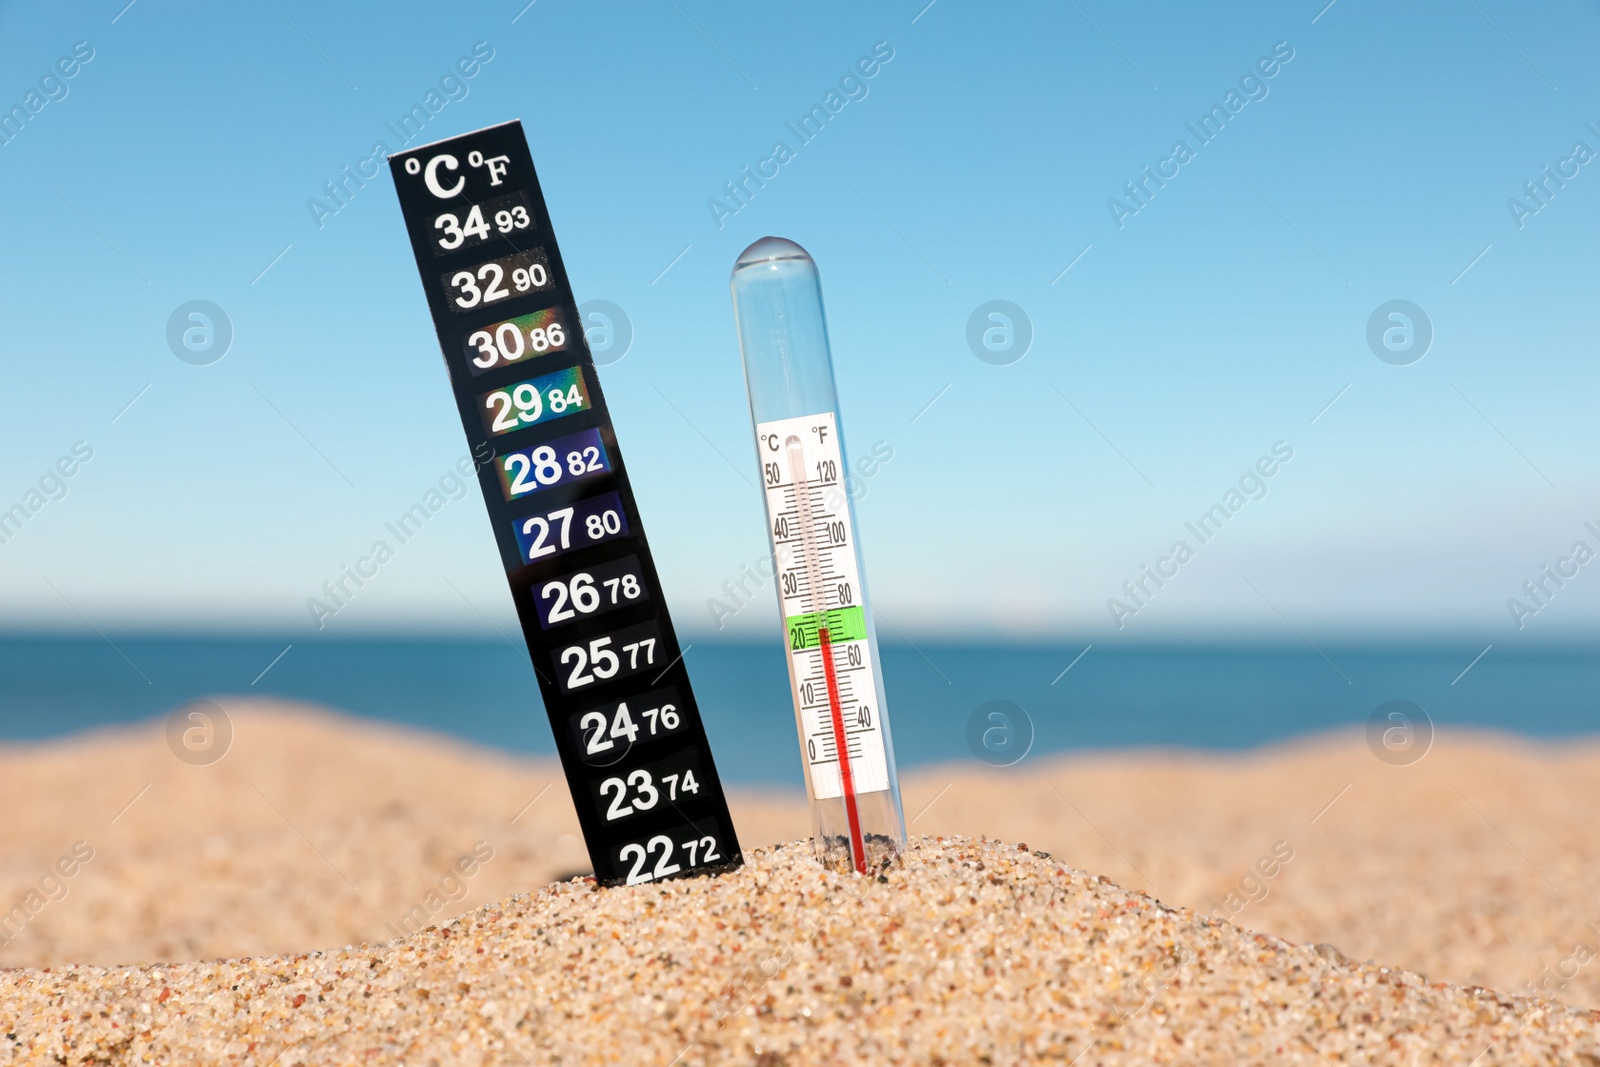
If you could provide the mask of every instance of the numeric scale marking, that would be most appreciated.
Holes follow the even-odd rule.
[[[888,767],[880,717],[874,711],[877,687],[860,599],[861,583],[841,475],[844,468],[836,425],[831,412],[762,423],[756,428],[769,524],[797,707],[801,708],[802,738],[814,799],[844,798],[854,868],[865,874],[867,864],[856,794],[888,789]]]
[[[633,884],[733,868],[743,860],[595,369],[521,125],[511,122],[397,154],[389,159],[417,264],[540,690],[596,875],[606,885]],[[532,693],[509,693],[507,699],[531,701]]]

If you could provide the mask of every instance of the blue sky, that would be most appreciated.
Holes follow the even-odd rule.
[[[9,209],[0,259],[0,508],[20,501],[79,440],[94,453],[0,550],[0,622],[11,628],[231,628],[313,633],[306,602],[448,470],[466,450],[386,172],[319,221],[308,202],[365,158],[475,45],[493,58],[442,91],[426,140],[520,117],[525,125],[579,300],[609,300],[627,311],[633,347],[601,375],[679,628],[709,630],[708,600],[767,550],[726,275],[741,248],[769,232],[800,241],[820,264],[851,450],[893,448],[858,508],[879,613],[910,634],[1073,635],[1107,642],[1166,636],[1467,633],[1510,643],[1578,633],[1600,622],[1600,564],[1561,563],[1579,539],[1600,550],[1595,398],[1600,164],[1574,161],[1575,141],[1599,152],[1600,86],[1593,62],[1600,12],[1580,3],[1238,4],[1223,12],[1107,3],[980,5],[960,0],[779,9],[699,2],[314,5],[288,0],[232,5],[119,0],[42,8],[0,4],[0,106],[20,105],[79,41],[94,51],[0,150],[0,190]],[[323,631],[486,630],[512,614],[477,491],[443,509]],[[973,310],[995,298],[1018,304],[1032,322],[1032,348],[1009,366],[980,361],[965,340]],[[220,362],[195,367],[168,350],[168,316],[194,298],[222,306],[235,336]],[[1402,367],[1379,360],[1365,338],[1374,309],[1399,298],[1421,307],[1434,331],[1426,357]],[[1294,453],[1206,543],[1185,530],[1281,441]],[[788,129],[875,48],[891,54],[808,144]],[[794,156],[742,206],[722,191],[780,141]],[[1141,205],[1123,192],[1182,141],[1193,154]],[[1548,565],[1578,572],[1533,602],[1521,589]],[[771,627],[768,591],[732,618],[734,630]],[[1522,192],[1547,167],[1570,173],[1539,205]],[[1228,122],[1207,144],[1188,129],[1216,104]],[[1130,598],[1146,564],[1177,573]],[[1162,565],[1180,539],[1193,558]],[[1512,620],[1511,596],[1538,610]]]

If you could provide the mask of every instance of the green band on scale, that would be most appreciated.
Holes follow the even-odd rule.
[[[830,642],[835,644],[852,641],[864,641],[867,637],[864,614],[860,606],[787,617],[785,621],[789,647],[792,652],[820,646],[818,631],[822,626],[828,628]]]

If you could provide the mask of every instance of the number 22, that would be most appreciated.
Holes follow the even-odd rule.
[[[633,866],[628,876],[626,885],[635,885],[672,874],[682,870],[681,865],[667,862],[673,851],[673,842],[666,835],[655,835],[645,845],[633,844],[624,846],[620,851],[619,858],[625,860],[632,856],[634,860]],[[649,853],[654,852],[658,844],[661,848],[661,854],[652,872],[644,873],[643,869]]]

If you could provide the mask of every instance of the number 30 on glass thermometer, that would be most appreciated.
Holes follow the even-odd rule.
[[[731,284],[758,451],[794,707],[814,821],[816,847],[824,864],[861,873],[892,863],[904,849],[905,835],[880,669],[851,503],[844,486],[845,458],[817,270],[809,255],[794,242],[768,237],[747,248],[735,265]]]

